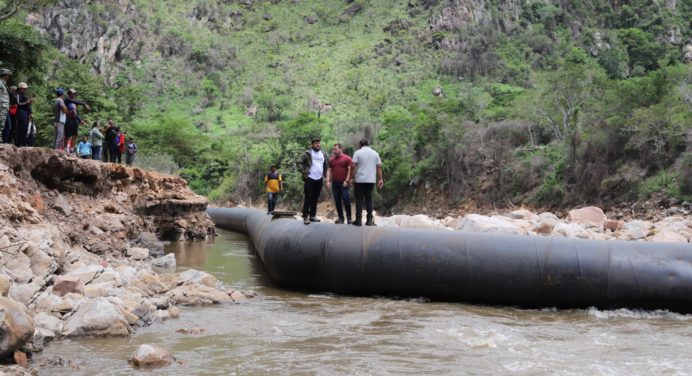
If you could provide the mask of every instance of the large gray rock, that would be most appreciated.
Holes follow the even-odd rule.
[[[5,260],[5,267],[8,273],[10,273],[13,280],[17,283],[28,283],[33,277],[33,273],[31,269],[31,261],[29,257],[21,251],[14,254],[3,255],[3,259]]]
[[[104,298],[99,297],[91,300],[81,305],[73,316],[71,316],[65,324],[63,335],[67,337],[76,337],[93,336],[98,337],[127,336],[132,332],[132,328],[121,310],[116,306]]]
[[[36,294],[40,291],[43,286],[44,285],[32,282],[27,284],[17,284],[13,285],[10,289],[9,296],[18,302],[25,305],[29,305],[33,299]]]
[[[201,284],[209,287],[216,288],[220,287],[220,283],[217,278],[210,274],[206,272],[200,271],[193,269],[189,269],[178,274],[177,283],[179,285],[186,284]]]
[[[0,358],[4,357],[13,353],[31,340],[35,330],[34,322],[31,315],[25,306],[7,297],[0,297]]]
[[[183,285],[171,290],[168,294],[172,303],[177,305],[194,306],[207,305],[223,303],[229,303],[233,302],[230,296],[225,292],[215,288],[203,285]]]
[[[176,261],[174,253],[170,253],[166,255],[155,259],[151,262],[152,266],[163,269],[167,270],[171,269],[175,269],[176,265]]]
[[[164,246],[162,242],[158,239],[154,233],[148,232],[142,232],[138,238],[135,242],[136,245],[140,247],[149,249],[151,256],[156,257],[164,255]]]
[[[175,360],[167,349],[158,346],[147,344],[142,344],[129,358],[130,363],[137,367],[160,367],[167,366],[173,363]]]
[[[142,260],[148,258],[150,253],[149,249],[145,248],[137,247],[132,247],[127,250],[127,255],[131,258],[135,260]]]

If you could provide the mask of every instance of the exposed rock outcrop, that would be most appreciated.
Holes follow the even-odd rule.
[[[127,336],[137,327],[179,316],[177,305],[192,305],[239,302],[243,299],[240,292],[227,292],[222,284],[211,275],[193,270],[175,274],[175,257],[171,254],[155,259],[163,254],[163,245],[157,236],[173,240],[205,239],[214,234],[214,227],[206,213],[206,199],[189,191],[185,179],[98,161],[76,159],[52,150],[35,148],[17,148],[3,143],[0,147],[0,294],[0,355],[13,355],[21,361],[24,349],[38,351],[49,341],[63,337],[102,336]],[[160,274],[154,270],[153,264],[162,270]]]

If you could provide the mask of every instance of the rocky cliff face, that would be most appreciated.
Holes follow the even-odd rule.
[[[106,1],[67,0],[60,2],[58,6],[48,7],[41,13],[30,13],[27,18],[28,24],[45,33],[61,51],[70,57],[91,65],[95,71],[105,77],[110,84],[114,84],[116,75],[121,68],[122,62],[139,60],[145,46],[146,35],[145,22],[141,19],[133,3],[128,0]]]

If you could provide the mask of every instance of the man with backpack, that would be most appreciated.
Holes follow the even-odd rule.
[[[264,179],[266,189],[268,201],[268,208],[267,215],[274,211],[279,193],[283,191],[283,178],[281,174],[277,171],[277,165],[273,164],[270,167],[270,172],[266,173]]]
[[[116,139],[118,132],[113,120],[108,120],[107,127],[105,131],[105,161],[108,162],[115,163],[118,146],[116,142]]]
[[[302,214],[304,223],[306,226],[312,222],[321,222],[316,216],[317,204],[322,188],[324,176],[328,168],[328,159],[325,153],[321,151],[320,138],[313,138],[311,142],[311,147],[300,155],[300,162],[298,167],[302,175],[304,182],[304,201]]]
[[[63,99],[64,95],[64,89],[60,88],[55,90],[56,98],[54,102],[54,127],[55,131],[54,148],[56,150],[64,150],[65,134],[65,124],[67,120],[67,108]]]

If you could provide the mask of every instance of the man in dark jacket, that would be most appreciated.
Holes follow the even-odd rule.
[[[328,159],[325,153],[321,149],[319,137],[311,140],[311,147],[302,154],[301,154],[299,166],[304,182],[304,191],[303,220],[306,225],[312,222],[321,222],[316,216],[317,204],[322,188],[323,180],[328,168]]]

